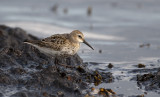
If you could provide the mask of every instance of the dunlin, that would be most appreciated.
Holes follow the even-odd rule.
[[[36,48],[41,52],[46,54],[49,55],[57,57],[65,57],[65,58],[70,56],[76,54],[80,47],[80,44],[81,42],[86,44],[87,45],[92,49],[94,50],[92,46],[87,42],[85,41],[83,33],[78,30],[75,30],[70,33],[66,34],[56,34],[41,40],[30,40],[23,42],[29,44],[35,47]]]

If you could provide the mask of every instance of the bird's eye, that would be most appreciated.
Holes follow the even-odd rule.
[[[78,35],[78,37],[82,39],[81,35]]]

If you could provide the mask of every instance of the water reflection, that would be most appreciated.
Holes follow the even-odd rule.
[[[47,36],[48,36],[52,35],[56,33],[68,33],[72,31],[72,29],[64,28],[65,27],[61,28],[63,27],[54,26],[50,24],[39,23],[31,22],[6,22],[5,24],[13,27],[17,27],[15,26],[21,27],[28,31],[30,33],[31,31],[33,35],[34,34],[33,32],[38,33],[34,36],[43,37],[45,36],[44,35],[37,34],[40,33],[44,33],[46,37]],[[125,38],[116,36],[104,34],[103,35],[94,33],[95,32],[82,32],[84,33],[86,38],[100,40],[125,40],[123,39]],[[26,20],[30,18],[24,18]],[[42,18],[38,18],[36,19],[40,19]]]

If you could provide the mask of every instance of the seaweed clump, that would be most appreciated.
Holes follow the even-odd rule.
[[[159,68],[158,72],[154,73],[148,73],[141,75],[137,75],[137,84],[141,89],[144,85],[145,89],[146,90],[148,91],[151,90],[149,91],[154,90],[159,93],[160,93],[159,88],[160,90],[160,70]]]

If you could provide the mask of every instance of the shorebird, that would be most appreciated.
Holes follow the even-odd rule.
[[[73,55],[77,53],[80,47],[80,43],[84,43],[90,47],[90,48],[94,50],[92,46],[87,42],[85,41],[83,33],[78,30],[75,30],[70,33],[62,34],[56,34],[49,37],[45,38],[41,40],[30,40],[23,42],[28,44],[31,45],[36,48],[41,52],[48,55],[54,56],[55,58],[58,57],[66,58]]]

